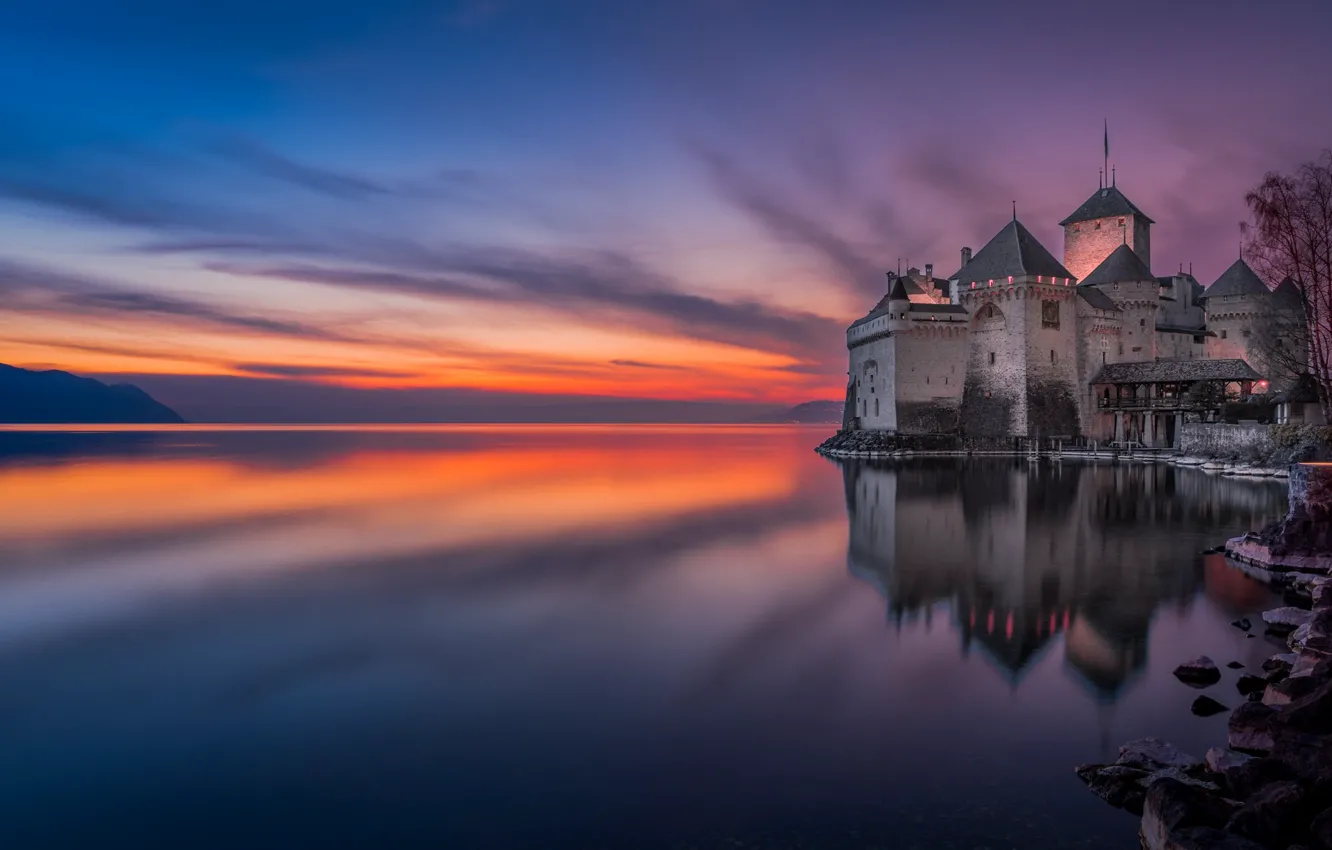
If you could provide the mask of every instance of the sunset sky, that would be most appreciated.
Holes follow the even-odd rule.
[[[167,0],[50,0],[7,7],[0,41],[0,362],[135,382],[194,420],[366,418],[450,418],[455,410],[538,410],[549,419],[592,404],[662,410],[640,399],[776,405],[841,397],[845,380],[844,326],[875,303],[898,259],[952,274],[963,244],[979,249],[1017,209],[1020,219],[1058,256],[1063,248],[1058,223],[1096,188],[1105,120],[1120,188],[1155,221],[1152,256],[1159,275],[1189,263],[1205,285],[1234,260],[1245,189],[1332,146],[1332,75],[1326,67],[1332,5],[1324,0],[1135,2],[805,2],[801,0],[467,0],[463,2],[252,0],[207,5]]]

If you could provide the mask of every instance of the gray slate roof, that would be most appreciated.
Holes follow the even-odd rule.
[[[909,300],[910,291],[907,285],[911,283],[907,278],[899,276],[894,283],[887,298],[888,301],[904,301]]]
[[[1243,259],[1238,259],[1205,291],[1204,297],[1209,299],[1220,296],[1266,295],[1270,293],[1269,289]]]
[[[1074,277],[1050,253],[1017,219],[1013,219],[974,256],[953,278],[965,285],[972,282],[1006,279],[1010,276],[1037,275],[1064,278]]]
[[[1272,291],[1275,303],[1282,308],[1303,311],[1303,298],[1296,282],[1288,276]]]
[[[1092,380],[1093,384],[1150,383],[1212,380],[1233,381],[1261,381],[1261,376],[1242,359],[1225,359],[1221,360],[1173,360],[1137,362],[1105,365]]]
[[[1126,243],[1119,246],[1081,282],[1079,286],[1090,286],[1123,282],[1152,281],[1157,280],[1148,267],[1135,252]]]
[[[1095,309],[1119,312],[1123,311],[1108,295],[1093,286],[1079,285],[1077,289],[1079,296]]]
[[[1074,223],[1115,216],[1135,215],[1149,224],[1155,223],[1114,186],[1099,189],[1073,213],[1060,222],[1061,227]]]
[[[911,283],[906,277],[898,276],[894,281],[889,293],[881,298],[871,310],[864,316],[852,323],[850,327],[854,328],[888,313],[890,309],[890,302],[897,301],[909,301],[907,286]]]

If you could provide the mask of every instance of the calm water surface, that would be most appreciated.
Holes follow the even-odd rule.
[[[814,455],[820,428],[572,428],[0,434],[0,846],[20,848],[685,848],[1136,847],[1136,820],[1095,800],[1072,774],[1074,764],[1110,758],[1121,741],[1159,734],[1199,754],[1224,738],[1225,717],[1193,718],[1190,691],[1168,674],[1180,660],[1201,653],[1254,665],[1272,651],[1266,638],[1248,639],[1228,621],[1271,605],[1267,591],[1198,551],[1283,513],[1284,483],[1230,480],[1168,467],[920,459],[893,466],[838,464]],[[1234,705],[1233,674],[1210,692]]]

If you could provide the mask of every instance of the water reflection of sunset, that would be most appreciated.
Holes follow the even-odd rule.
[[[472,451],[440,450],[356,450],[317,465],[285,469],[241,463],[222,458],[158,458],[144,461],[87,459],[73,464],[21,467],[0,471],[0,545],[31,545],[49,539],[70,540],[92,535],[120,535],[151,528],[159,532],[205,522],[216,525],[282,516],[336,517],[333,536],[353,527],[363,534],[390,533],[396,539],[372,544],[397,548],[411,541],[460,544],[575,530],[592,525],[603,529],[646,522],[676,514],[786,497],[795,485],[792,468],[767,462],[760,453],[711,458],[692,450],[687,441],[666,438],[648,450],[636,449],[629,464],[618,447],[580,444],[533,449],[530,445]]]

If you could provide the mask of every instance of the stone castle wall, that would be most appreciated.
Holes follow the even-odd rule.
[[[897,428],[901,433],[915,434],[955,432],[959,426],[961,405],[967,364],[968,342],[967,324],[962,322],[937,322],[915,321],[908,331],[896,335],[896,376]]]
[[[1180,427],[1180,451],[1186,455],[1213,457],[1230,457],[1269,456],[1276,448],[1267,425],[1253,425],[1213,423],[1187,423]]]
[[[873,430],[895,430],[897,426],[897,415],[894,401],[896,390],[896,362],[895,339],[885,331],[850,349],[850,378],[855,388],[854,392],[857,409],[852,414],[858,418],[861,428]]]
[[[1125,241],[1150,269],[1150,233],[1148,225],[1135,216],[1120,217],[1116,216],[1067,225],[1064,234],[1064,265],[1077,281],[1084,279],[1107,257]],[[1126,222],[1122,228],[1119,223],[1122,217]]]

